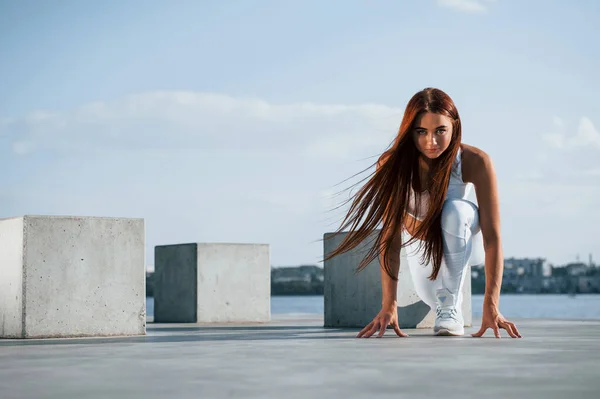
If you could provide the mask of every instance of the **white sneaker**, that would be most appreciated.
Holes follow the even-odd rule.
[[[457,308],[457,298],[448,289],[441,289],[436,292],[437,301],[436,316],[434,327],[434,335],[456,336],[460,336],[464,335],[464,321],[460,309]]]

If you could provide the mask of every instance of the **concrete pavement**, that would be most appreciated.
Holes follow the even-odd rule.
[[[597,398],[600,391],[600,321],[515,320],[524,338],[511,340],[506,334],[498,341],[489,330],[483,338],[433,337],[430,330],[406,330],[412,337],[398,339],[390,328],[384,338],[355,339],[358,329],[323,329],[323,319],[281,320],[261,324],[211,325],[179,324],[148,324],[148,335],[142,337],[33,340],[0,340],[0,397],[4,399],[23,398],[179,398],[306,398],[315,397],[340,398],[469,398],[473,397],[574,398]],[[476,331],[480,321],[476,319],[469,333]]]

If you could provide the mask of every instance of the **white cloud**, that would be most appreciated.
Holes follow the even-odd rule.
[[[541,162],[544,162],[548,160],[549,158],[548,154],[544,152],[537,154],[537,160]]]
[[[542,139],[545,143],[547,145],[552,148],[559,148],[559,149],[564,147],[565,139],[564,135],[561,133],[548,133],[542,135]]]
[[[12,150],[15,154],[22,155],[29,153],[33,148],[32,143],[25,141],[17,141],[13,143]]]
[[[487,12],[487,3],[493,2],[495,0],[437,0],[438,6],[447,8],[451,8],[461,12],[470,13],[483,13]]]
[[[552,148],[565,150],[592,149],[600,150],[600,134],[590,119],[584,116],[580,120],[578,128],[575,134],[570,136],[561,132],[548,133],[542,135],[542,139],[548,146]],[[556,120],[554,122],[556,126]]]
[[[576,131],[571,133],[562,128],[557,131],[544,134],[540,137],[544,147],[540,153],[530,163],[529,171],[523,171],[517,174],[517,178],[521,180],[538,181],[548,184],[554,184],[558,182],[565,184],[578,184],[594,186],[598,185],[600,176],[600,134],[589,117],[582,116]],[[553,124],[559,128],[554,117]]]
[[[564,127],[564,123],[562,119],[560,117],[554,116],[553,119],[553,124],[557,127],[561,128]]]
[[[593,124],[591,120],[586,117],[582,117],[580,121],[577,133],[568,143],[570,148],[585,148],[590,147],[595,149],[600,150],[600,134]]]
[[[584,171],[584,174],[587,176],[600,177],[600,167],[596,167],[598,168],[592,168]]]
[[[154,92],[133,95],[119,101],[89,104],[67,112],[38,112],[4,121],[0,126],[0,134],[10,138],[14,154],[25,154],[34,151],[100,152],[110,149],[147,150],[187,149],[272,150],[286,150],[317,157],[358,157],[381,152],[394,135],[402,115],[402,110],[381,105],[347,105],[302,103],[286,104],[272,104],[258,99],[242,99],[208,93],[186,92]]]

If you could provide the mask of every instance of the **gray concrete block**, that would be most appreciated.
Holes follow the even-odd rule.
[[[54,216],[25,216],[0,221],[0,338],[34,338],[100,336],[144,335],[146,331],[145,298],[145,228],[143,219]]]
[[[161,245],[155,247],[154,321],[166,323],[241,322],[265,322],[270,320],[270,256],[268,244],[204,243],[191,243],[189,244]]]
[[[345,327],[362,328],[372,321],[381,309],[381,278],[380,263],[377,258],[359,273],[354,272],[373,244],[378,231],[376,231],[358,246],[354,249],[324,262],[324,327]],[[400,268],[397,294],[399,323],[401,328],[432,328],[434,323],[435,313],[416,294],[410,271],[406,261],[406,252],[403,247],[400,257]],[[462,309],[466,327],[470,327],[472,323],[470,267],[463,287],[463,300]],[[343,232],[336,236],[332,233],[324,233],[324,254],[327,255],[340,245],[347,233]]]
[[[23,245],[24,239],[23,230],[23,218],[8,219],[0,220],[0,335],[1,338],[20,338],[23,334],[23,255],[24,249]]]

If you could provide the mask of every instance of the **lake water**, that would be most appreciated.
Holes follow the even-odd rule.
[[[534,318],[596,320],[600,320],[600,295],[579,295],[572,297],[565,295],[515,295],[505,294],[500,296],[500,312],[507,318]],[[271,301],[271,311],[273,318],[299,317],[316,315],[322,317],[324,309],[323,296],[272,296]],[[473,317],[481,317],[481,312],[483,301],[483,295],[472,295]],[[153,316],[154,303],[153,298],[147,298],[147,316]]]

